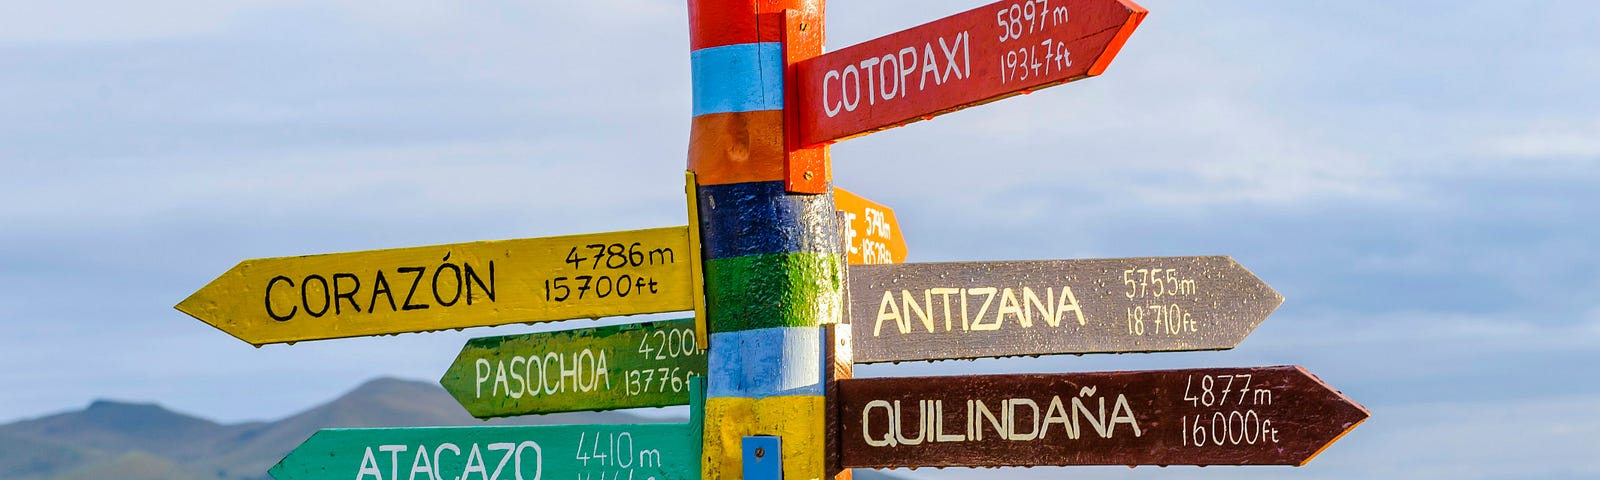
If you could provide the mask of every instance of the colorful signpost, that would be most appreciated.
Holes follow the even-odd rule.
[[[686,226],[655,229],[530,239],[494,241],[243,261],[175,307],[250,344],[260,344],[430,331],[471,327],[689,310],[693,309],[689,238]]]
[[[1005,0],[821,56],[823,0],[691,0],[691,65],[696,78],[688,178],[689,227],[242,261],[176,307],[253,345],[482,326],[691,310],[692,319],[472,339],[439,381],[474,417],[486,417],[689,404],[693,413],[686,424],[572,425],[321,430],[270,471],[277,480],[515,479],[668,480],[834,476],[841,468],[975,467],[1054,465],[1302,465],[1369,416],[1368,411],[1297,366],[1154,371],[850,379],[850,364],[1030,355],[1232,349],[1282,302],[1282,297],[1228,256],[905,264],[906,246],[892,210],[838,188],[830,192],[826,144],[1101,73],[1148,12],[1129,0]],[[842,306],[851,327],[834,330]]]
[[[1159,371],[855,379],[839,381],[842,458],[845,467],[967,467],[1073,465],[1302,465],[1369,416],[1369,412],[1298,366],[1244,368],[1215,368]]]
[[[574,411],[688,405],[690,377],[705,377],[707,369],[706,353],[695,345],[694,319],[675,320],[517,335],[470,339],[439,382],[473,416],[481,418]]]
[[[1036,355],[1233,349],[1282,302],[1282,297],[1230,258],[1218,256],[1076,260],[947,263],[852,266],[848,273],[855,363]]]
[[[1004,0],[800,62],[797,75],[800,89],[800,142],[805,147],[857,136],[1102,73],[1148,11],[1128,0]]]
[[[905,261],[908,251],[897,220],[892,209],[840,188],[834,188],[835,209],[844,213],[841,224],[847,262],[852,265],[901,263]]]
[[[402,478],[447,479],[515,479],[519,480],[568,479],[700,480],[704,381],[697,380],[690,386],[694,400],[688,424],[631,424],[339,429],[326,429],[314,434],[269,471],[275,480],[390,480]]]

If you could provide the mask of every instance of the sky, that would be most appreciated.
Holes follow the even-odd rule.
[[[1600,6],[1587,2],[1416,1],[1304,2],[1148,0],[1151,13],[1104,75],[836,144],[832,151],[836,184],[895,209],[913,262],[1230,255],[1284,295],[1285,303],[1233,351],[987,360],[860,367],[858,376],[1052,372],[1299,364],[1370,409],[1374,416],[1305,467],[1037,468],[1004,471],[1015,478],[1595,478],[1600,470],[1600,225]],[[276,419],[331,398],[374,376],[437,380],[467,338],[594,325],[589,321],[251,347],[171,307],[243,259],[674,226],[687,222],[681,194],[690,116],[687,12],[682,0],[547,2],[84,0],[0,3],[0,378],[0,423],[80,408],[97,398],[159,402],[173,409],[226,422]],[[828,47],[837,49],[981,5],[969,0],[871,0],[829,4]],[[927,478],[989,478],[992,470],[916,470]]]

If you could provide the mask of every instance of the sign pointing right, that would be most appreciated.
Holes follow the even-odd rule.
[[[1283,301],[1281,296],[1228,256],[1112,259],[855,265],[849,267],[849,301],[856,363],[1064,354],[1215,350],[1234,348]]]
[[[1298,366],[1121,372],[847,379],[839,381],[842,464],[849,468],[1125,465],[1302,465],[1368,417],[1370,412]]]
[[[1101,74],[1148,12],[1130,0],[1004,0],[800,62],[797,67],[801,101],[799,134],[802,145],[811,146],[857,136],[1043,88]]]

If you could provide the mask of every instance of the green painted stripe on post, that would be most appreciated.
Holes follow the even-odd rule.
[[[778,327],[816,327],[839,318],[842,311],[842,300],[838,293],[842,288],[841,256],[835,254],[783,253],[708,260],[706,271],[707,295],[707,314],[711,332],[726,332]]]

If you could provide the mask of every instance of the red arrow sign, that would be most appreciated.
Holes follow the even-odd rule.
[[[1302,465],[1368,417],[1370,412],[1298,366],[1086,373],[850,379],[839,381],[842,466],[853,468],[1111,465]]]
[[[1148,11],[1129,0],[1005,0],[801,62],[797,67],[801,99],[800,142],[806,147],[860,135],[1102,73]]]

